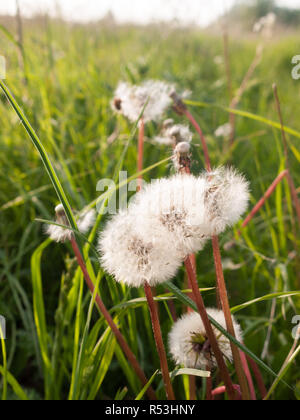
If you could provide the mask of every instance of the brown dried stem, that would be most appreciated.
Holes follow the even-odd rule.
[[[144,287],[152,322],[153,331],[155,339],[157,349],[160,360],[162,374],[168,400],[175,400],[175,396],[171,382],[166,353],[164,344],[163,342],[161,329],[158,314],[157,305],[154,300],[151,288],[146,281]]]

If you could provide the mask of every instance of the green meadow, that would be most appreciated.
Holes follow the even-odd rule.
[[[179,92],[190,90],[187,105],[204,132],[213,166],[232,165],[245,174],[251,185],[251,210],[285,166],[284,148],[272,85],[277,83],[288,146],[290,172],[300,193],[300,130],[299,107],[300,81],[292,78],[292,58],[299,53],[299,33],[280,34],[268,41],[236,107],[236,135],[232,148],[223,137],[216,137],[215,130],[230,120],[230,101],[222,32],[211,33],[194,28],[186,29],[165,25],[143,27],[108,24],[74,25],[42,18],[24,23],[22,44],[18,43],[14,25],[0,26],[0,54],[6,58],[7,74],[3,82],[22,111],[21,119],[2,91],[0,98],[0,313],[6,320],[6,340],[0,340],[0,395],[3,399],[66,400],[147,399],[145,391],[111,331],[95,306],[69,244],[57,244],[46,238],[43,220],[54,221],[54,208],[60,201],[37,146],[43,147],[71,208],[76,212],[95,202],[101,193],[96,191],[97,181],[107,178],[118,180],[119,170],[127,171],[129,177],[137,177],[137,131],[135,125],[113,112],[110,103],[119,80],[138,84],[146,79],[156,79],[176,84]],[[243,328],[245,345],[262,363],[260,369],[268,391],[275,382],[270,399],[296,400],[300,398],[299,357],[291,358],[282,373],[282,367],[295,341],[292,334],[300,319],[294,316],[300,314],[299,225],[287,181],[283,180],[238,238],[241,222],[220,237],[224,273],[232,310]],[[98,232],[105,226],[107,216],[97,218],[97,226],[86,237],[77,237],[93,282],[99,286],[99,293],[134,353],[160,399],[166,399],[144,291],[115,283],[100,267],[96,252]],[[237,92],[256,54],[256,48],[262,41],[260,36],[231,36],[229,32],[230,77],[233,95]],[[144,155],[145,181],[174,174],[170,160],[171,150],[152,141],[161,129],[160,124],[151,123],[146,126]],[[215,274],[212,247],[209,243],[197,256],[197,277],[207,306],[214,306],[216,301]],[[167,302],[173,302],[178,316],[185,311],[183,295],[159,285],[156,291],[164,343],[173,322]],[[203,149],[197,133],[193,131],[192,172],[199,175],[204,169]],[[189,380],[187,375],[174,375],[172,381],[177,399],[189,399]],[[180,290],[186,290],[185,272],[184,266],[172,283]],[[197,399],[205,399],[204,379],[196,378]],[[166,116],[178,122],[188,122],[170,109]],[[28,133],[32,127],[36,134],[35,143]],[[173,362],[169,359],[170,371],[176,370]],[[232,377],[236,379],[234,368],[230,366]],[[26,116],[31,128],[23,122]]]

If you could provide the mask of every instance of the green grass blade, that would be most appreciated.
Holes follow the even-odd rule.
[[[19,398],[20,400],[24,401],[28,401],[29,399],[28,397],[20,385],[11,373],[7,371],[5,373],[5,368],[2,366],[0,366],[0,373],[2,376],[7,375],[7,382],[12,388],[14,392]]]
[[[25,129],[38,152],[44,165],[55,190],[60,201],[63,206],[68,219],[70,224],[73,229],[77,229],[77,227],[75,219],[69,203],[61,184],[46,151],[44,147],[25,115],[20,107],[7,87],[1,79],[0,81],[0,86],[4,93],[7,99],[16,113],[20,119]]]
[[[147,384],[146,384],[138,395],[135,399],[137,401],[141,401],[144,396],[158,374],[159,373],[159,369],[158,371],[157,369],[151,377]]]

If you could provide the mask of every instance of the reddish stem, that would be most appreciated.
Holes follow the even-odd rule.
[[[272,194],[275,190],[277,186],[282,180],[283,178],[287,176],[288,172],[288,170],[283,170],[285,171],[281,172],[273,182],[266,192],[263,196],[254,207],[242,224],[242,228],[245,228],[253,218],[256,214],[262,207],[265,203],[266,201]],[[238,233],[239,237],[241,235],[241,231],[239,231]]]
[[[212,394],[213,400],[215,396],[223,394],[227,391],[226,390],[225,386],[222,386],[217,388],[212,391]],[[242,398],[240,387],[239,385],[233,385],[234,389],[238,395],[238,400],[241,400]]]
[[[214,257],[218,289],[224,315],[228,333],[234,337],[236,337],[231,314],[228,297],[222,266],[221,256],[218,239],[215,235],[212,239]],[[240,357],[239,348],[230,341],[231,348],[232,352],[237,375],[241,389],[242,395],[244,400],[249,400],[250,396],[245,375],[243,369],[242,362]]]
[[[148,303],[150,313],[151,317],[154,336],[158,353],[160,359],[161,369],[165,386],[167,396],[168,400],[175,400],[175,396],[171,382],[166,353],[162,337],[162,334],[158,315],[157,306],[155,302],[153,297],[151,288],[147,282],[146,282],[144,286],[146,296]]]
[[[135,356],[129,347],[123,336],[117,327],[99,295],[97,293],[95,300],[97,305],[107,322],[115,336],[128,359],[140,380],[144,387],[148,382],[148,381]],[[88,272],[84,261],[76,241],[72,236],[71,243],[73,249],[79,265],[83,273],[86,282],[92,294],[94,293],[95,289],[94,285],[90,277]],[[156,400],[156,396],[151,386],[147,392],[148,395],[151,400]]]
[[[248,356],[246,356],[247,358],[247,360],[250,365],[254,375],[260,392],[262,399],[264,399],[265,398],[267,394],[267,390],[265,386],[263,378],[259,368],[258,367],[254,360]]]
[[[243,368],[247,379],[249,388],[250,390],[251,400],[257,400],[256,396],[255,389],[252,378],[247,361],[245,353],[240,350],[240,355],[242,363]]]
[[[199,135],[202,143],[204,154],[205,159],[205,163],[207,171],[211,171],[211,167],[208,149],[206,140],[204,135],[199,125],[196,121],[193,116],[188,110],[189,109],[185,109],[184,112],[184,113],[186,116],[190,121]]]
[[[226,365],[221,351],[219,347],[205,308],[204,302],[201,293],[200,293],[196,277],[190,258],[188,257],[185,261],[186,268],[191,284],[194,296],[195,301],[200,315],[205,328],[207,336],[215,356],[218,365],[224,382],[227,390],[228,395],[231,400],[235,400],[235,393],[229,374],[228,370]]]

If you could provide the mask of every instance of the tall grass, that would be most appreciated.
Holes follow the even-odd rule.
[[[54,206],[59,198],[64,203],[72,226],[72,208],[81,209],[97,200],[96,183],[103,178],[117,179],[119,169],[128,170],[128,176],[136,177],[136,132],[123,118],[112,114],[109,103],[119,78],[138,82],[147,78],[160,78],[192,90],[190,105],[206,136],[213,167],[230,161],[244,173],[251,182],[253,206],[284,168],[284,152],[272,89],[274,81],[281,93],[282,110],[290,153],[290,168],[297,189],[300,184],[300,128],[298,103],[300,83],[291,78],[291,59],[297,52],[297,36],[269,43],[237,110],[229,109],[228,102],[225,64],[216,64],[215,57],[223,54],[222,39],[196,31],[159,28],[108,27],[104,25],[78,26],[43,20],[23,26],[23,49],[26,59],[26,84],[23,70],[19,66],[18,44],[11,28],[1,32],[1,54],[7,58],[7,83],[16,101],[13,111],[3,94],[0,103],[0,229],[1,233],[0,256],[1,263],[0,314],[6,316],[8,327],[7,341],[1,340],[1,394],[4,399],[68,399],[144,398],[146,393],[105,322],[94,307],[81,273],[73,259],[71,248],[58,246],[45,239],[38,219],[51,220]],[[295,349],[286,366],[282,367],[294,343],[292,318],[300,311],[299,286],[294,242],[299,245],[299,225],[296,238],[292,228],[293,205],[287,182],[283,181],[239,237],[240,226],[222,236],[221,247],[236,238],[235,245],[222,251],[232,310],[245,331],[245,348],[259,359],[269,336],[265,361],[260,365],[267,388],[272,390],[271,399],[299,399],[299,348]],[[80,242],[90,275],[110,313],[136,355],[159,398],[165,398],[150,320],[143,291],[129,289],[112,281],[101,271],[91,246],[80,237]],[[158,288],[156,299],[159,305],[162,332],[165,339],[172,323],[165,301],[172,298],[179,316],[183,303],[193,304],[181,290],[185,273],[182,269],[167,296],[163,288]],[[231,75],[233,88],[237,90],[255,52],[256,42],[231,41]],[[148,180],[169,174],[171,170],[168,164],[169,151],[145,141],[144,152],[144,178]],[[208,246],[197,258],[198,283],[205,289],[203,296],[208,306],[215,301],[212,248]],[[230,155],[225,156],[222,141],[214,137],[214,129],[228,120],[231,112],[236,114],[236,138]],[[195,134],[193,150],[192,172],[198,173],[205,167],[201,145]],[[185,371],[183,376],[174,374],[172,380],[177,398],[185,398],[189,393]],[[51,163],[47,174],[38,154],[23,129],[29,122],[37,137],[32,139]],[[145,137],[150,138],[160,129],[153,124],[145,127]],[[200,377],[197,381],[197,398],[203,398]],[[94,228],[88,241],[94,242],[97,232]],[[106,219],[99,217],[97,224],[100,230]],[[171,111],[169,116],[180,119]]]

